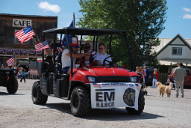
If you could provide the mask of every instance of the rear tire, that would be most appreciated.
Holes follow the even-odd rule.
[[[7,90],[9,94],[15,94],[17,92],[18,88],[18,82],[15,76],[13,76],[13,77],[9,79],[7,86]]]
[[[134,114],[139,115],[143,112],[145,104],[144,92],[141,90],[139,94],[138,103],[138,110],[137,110],[133,108],[126,107],[127,112],[130,114]]]
[[[37,81],[33,84],[32,91],[32,100],[34,104],[41,105],[46,104],[48,97],[47,95],[42,94],[40,87],[40,83],[41,82]]]
[[[79,117],[87,115],[90,111],[91,107],[90,109],[90,95],[88,90],[84,88],[80,87],[77,87],[73,89],[71,96],[71,101],[70,105],[71,109],[71,113],[75,116],[81,116]]]

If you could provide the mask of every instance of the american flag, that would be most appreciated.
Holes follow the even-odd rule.
[[[62,45],[67,46],[71,43],[72,43],[72,35],[68,34],[65,34],[62,42]],[[69,28],[75,28],[75,21],[73,19],[71,23],[69,26]]]
[[[50,48],[48,44],[48,41],[44,41],[44,42],[36,44],[35,47],[36,51],[40,51],[47,48]]]
[[[12,57],[10,58],[6,61],[6,62],[8,66],[13,66],[15,61],[16,60]]]
[[[27,27],[15,32],[15,37],[22,43],[26,42],[33,38],[33,37],[35,34],[33,31],[31,26],[29,26]]]

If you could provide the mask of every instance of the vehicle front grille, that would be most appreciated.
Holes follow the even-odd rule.
[[[96,77],[96,82],[130,82],[130,80],[128,76],[102,76],[104,77],[100,76],[98,77]]]

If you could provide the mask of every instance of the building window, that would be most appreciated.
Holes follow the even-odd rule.
[[[182,47],[172,47],[172,55],[182,55]]]

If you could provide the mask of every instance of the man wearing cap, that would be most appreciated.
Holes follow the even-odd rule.
[[[72,41],[72,43],[70,43],[69,48],[70,49],[66,48],[63,50],[61,59],[62,65],[62,69],[63,73],[68,73],[69,70],[71,66],[71,57],[73,57],[73,65],[75,64],[76,58],[81,58],[85,55],[83,54],[78,53],[79,44],[78,46],[77,42],[77,37],[75,42],[73,38]]]

